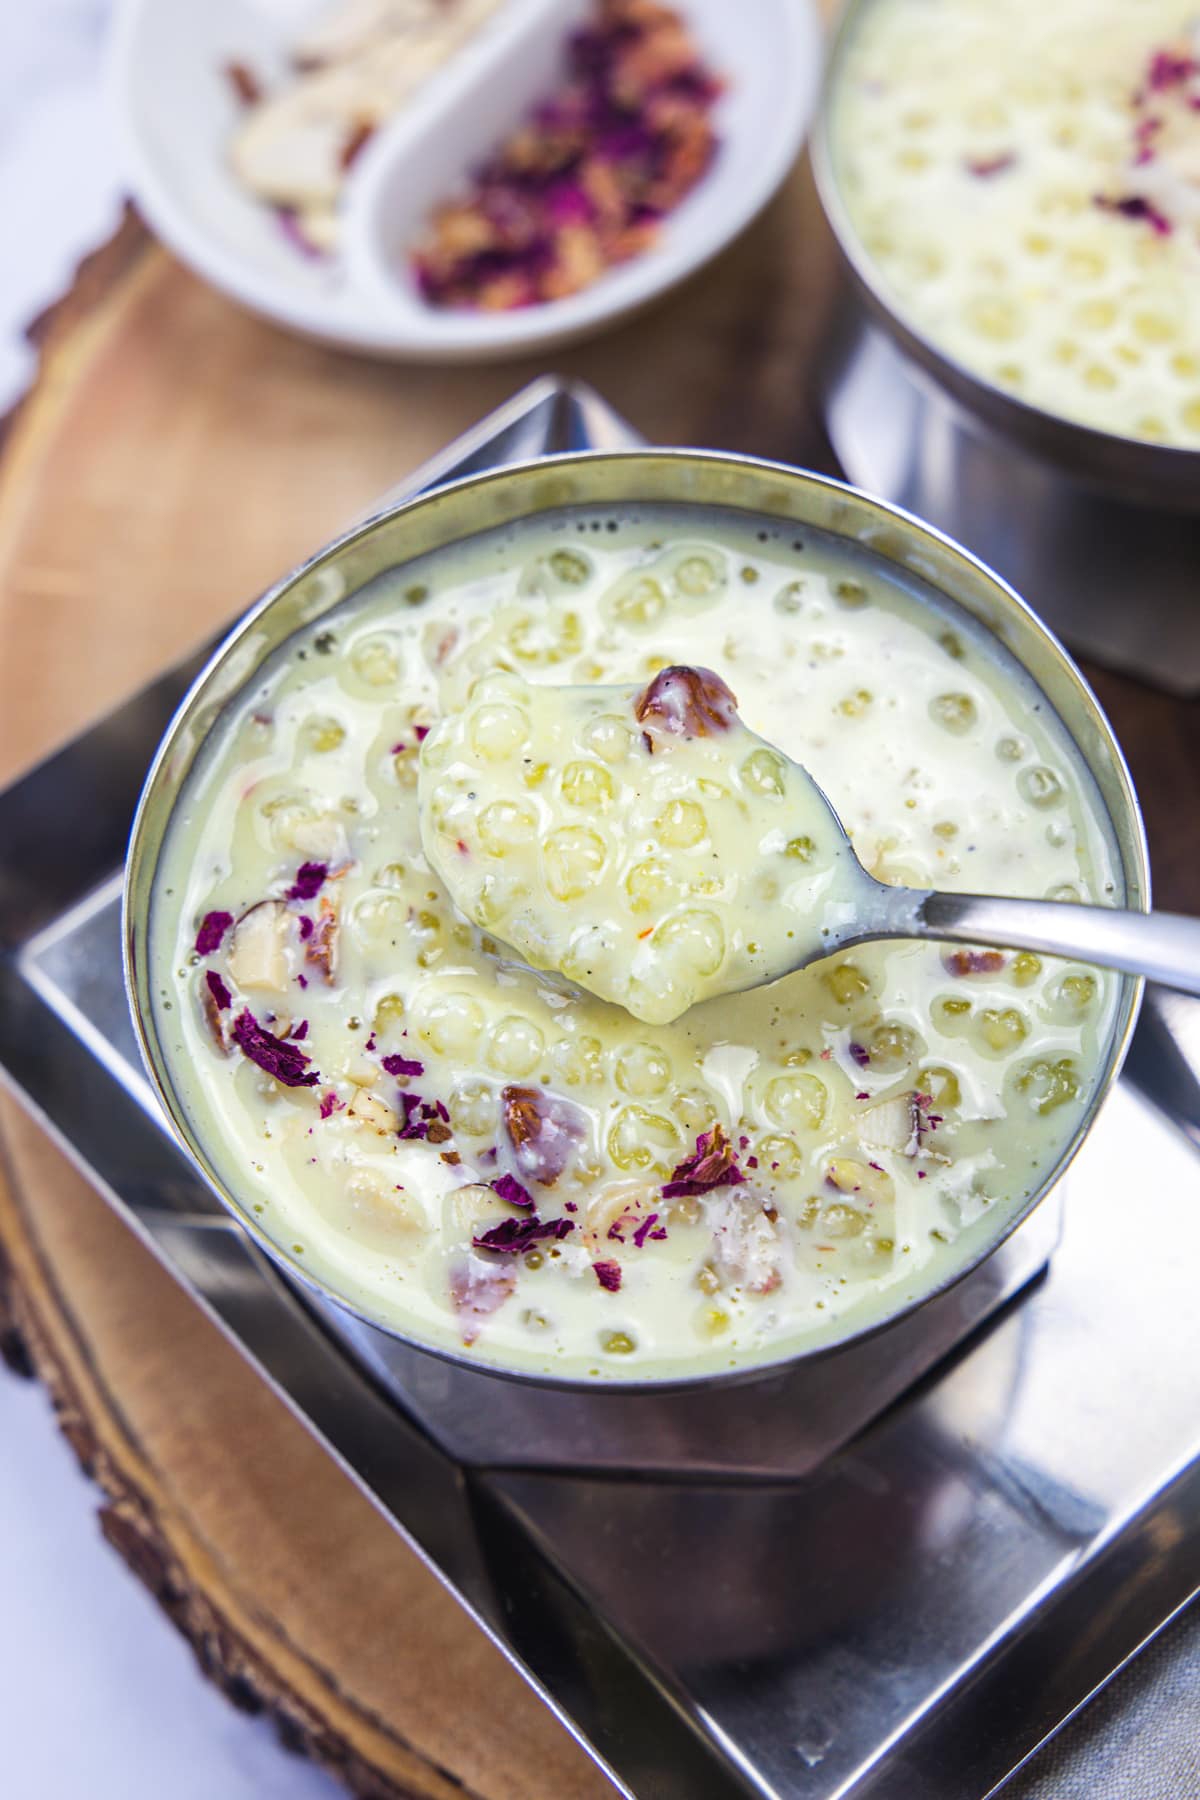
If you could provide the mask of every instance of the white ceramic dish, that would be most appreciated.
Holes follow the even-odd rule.
[[[330,0],[122,0],[114,39],[112,76],[131,192],[154,231],[195,271],[244,305],[300,333],[360,351],[416,360],[483,360],[527,353],[581,337],[638,308],[700,267],[738,233],[771,197],[799,154],[814,106],[821,63],[821,32],[812,0],[678,0],[708,59],[729,83],[715,114],[721,149],[711,171],[664,225],[656,246],[575,296],[519,311],[489,314],[438,311],[424,304],[408,276],[403,251],[429,211],[553,84],[568,33],[587,15],[587,0],[506,0],[498,15],[366,148],[347,181],[344,253],[334,262],[307,259],[291,245],[272,213],[246,196],[229,169],[227,150],[238,107],[224,71],[231,59],[246,63],[268,84],[283,77],[287,44]]]

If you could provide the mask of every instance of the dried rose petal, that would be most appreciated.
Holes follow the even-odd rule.
[[[222,1011],[230,1007],[232,1003],[232,996],[230,990],[218,972],[214,970],[208,970],[205,977],[207,986],[217,1010]]]
[[[319,1074],[310,1068],[311,1058],[295,1045],[276,1037],[258,1022],[248,1010],[244,1010],[235,1020],[232,1033],[233,1039],[248,1058],[284,1085],[292,1087],[316,1086],[320,1079]]]
[[[996,950],[975,950],[957,949],[942,956],[942,963],[948,973],[960,977],[978,973],[990,974],[999,972],[1006,966],[1008,958],[1004,953]]]
[[[535,1246],[539,1242],[546,1239],[558,1240],[566,1237],[574,1228],[573,1221],[563,1218],[543,1222],[536,1217],[528,1218],[508,1217],[487,1231],[472,1239],[473,1246],[502,1254],[513,1255],[521,1254]]]
[[[226,932],[233,923],[233,914],[223,911],[211,911],[202,919],[195,942],[196,953],[202,956],[213,954],[219,947]]]
[[[328,876],[328,863],[310,862],[303,863],[298,870],[294,883],[285,893],[284,899],[306,901],[315,897]]]
[[[511,1086],[502,1091],[502,1120],[521,1174],[545,1187],[551,1187],[562,1174],[586,1136],[586,1117],[578,1107],[541,1089]]]
[[[243,106],[250,107],[258,103],[262,97],[262,90],[260,82],[252,70],[243,62],[232,60],[226,63],[224,72],[236,99]]]
[[[746,1179],[738,1167],[731,1141],[718,1121],[709,1132],[698,1135],[695,1153],[676,1167],[671,1180],[661,1190],[665,1200],[704,1194],[717,1187],[739,1184]]]
[[[533,1196],[514,1177],[506,1173],[492,1181],[490,1185],[500,1198],[513,1206],[532,1209],[534,1205]]]
[[[389,1074],[395,1077],[410,1077],[419,1076],[424,1073],[424,1064],[418,1060],[397,1054],[386,1056],[382,1060],[382,1067]],[[366,1047],[372,1048],[371,1042]]]
[[[721,677],[707,669],[674,665],[660,671],[634,703],[635,716],[640,723],[649,722],[670,733],[687,737],[707,736],[728,729],[738,721],[736,698]]]
[[[987,157],[967,157],[965,161],[968,171],[975,177],[986,179],[1006,171],[1015,165],[1017,158],[1015,152],[1007,151]]]
[[[621,1289],[622,1273],[620,1264],[615,1261],[601,1261],[592,1263],[593,1270],[601,1287],[610,1292],[617,1292]]]

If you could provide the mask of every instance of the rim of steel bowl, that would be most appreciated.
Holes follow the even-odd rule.
[[[1041,408],[990,380],[945,351],[887,297],[882,276],[863,244],[840,192],[833,146],[833,119],[846,59],[862,15],[880,0],[849,0],[838,22],[829,51],[810,142],[810,153],[819,199],[858,297],[909,358],[919,375],[952,398],[973,423],[1058,465],[1064,474],[1111,490],[1130,500],[1161,510],[1200,511],[1200,451],[1182,445],[1160,444],[1096,427]]]
[[[175,805],[197,754],[226,706],[238,696],[280,646],[354,596],[374,576],[477,534],[564,507],[676,504],[731,509],[838,536],[904,577],[927,584],[980,621],[1030,674],[1083,758],[1098,788],[1120,859],[1124,904],[1145,910],[1150,900],[1144,825],[1127,766],[1096,697],[1061,644],[1005,582],[952,540],[903,511],[831,478],[750,457],[685,448],[574,452],[511,465],[453,482],[361,521],[274,586],[239,622],[209,660],[175,714],[147,776],[132,830],[123,901],[122,936],[125,978],[138,1043],[151,1082],[177,1138],[219,1199],[259,1245],[294,1281],[401,1343],[473,1371],[541,1386],[599,1393],[666,1391],[753,1380],[867,1338],[957,1284],[1004,1241],[1062,1176],[1121,1069],[1142,992],[1141,980],[1120,977],[1107,1055],[1077,1129],[1053,1169],[1025,1202],[1005,1212],[995,1231],[975,1236],[963,1261],[935,1284],[898,1297],[868,1319],[808,1345],[720,1370],[678,1371],[645,1378],[593,1377],[517,1368],[423,1338],[337,1290],[272,1238],[249,1206],[244,1206],[218,1166],[220,1145],[204,1143],[174,1086],[153,1000],[148,933],[156,871]]]

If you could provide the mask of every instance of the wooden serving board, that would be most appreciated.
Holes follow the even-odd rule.
[[[445,1593],[145,1250],[10,1101],[0,1103],[0,1332],[9,1361],[46,1381],[76,1454],[101,1485],[103,1530],[194,1645],[201,1665],[238,1704],[268,1708],[289,1740],[335,1769],[357,1795],[435,1800],[599,1800],[609,1786]],[[541,368],[424,369],[364,362],[296,340],[240,311],[185,272],[132,220],[84,270],[71,296],[40,325],[41,378],[6,434],[0,488],[0,784],[205,639],[265,585]],[[565,372],[590,381],[652,440],[725,447],[829,466],[808,386],[835,285],[832,252],[806,171],[799,170],[765,216],[721,260],[652,312],[557,360]],[[1161,903],[1200,909],[1193,794],[1200,703],[1167,699],[1115,675],[1097,681],[1129,750],[1150,816]]]

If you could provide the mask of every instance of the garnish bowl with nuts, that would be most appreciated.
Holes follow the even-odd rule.
[[[460,481],[366,522],[286,581],[231,635],[182,707],[149,778],[130,847],[126,902],[127,976],[147,1068],[178,1135],[218,1195],[287,1273],[387,1337],[478,1371],[563,1386],[656,1387],[738,1379],[849,1343],[916,1309],[987,1257],[1058,1179],[1117,1074],[1141,991],[1136,981],[1034,954],[945,949],[910,937],[860,944],[744,992],[696,991],[685,1010],[644,1018],[562,976],[556,955],[505,943],[522,870],[536,866],[566,918],[612,885],[635,942],[675,919],[665,947],[690,970],[713,958],[706,913],[737,932],[722,843],[733,840],[736,873],[753,872],[759,819],[794,794],[798,821],[771,876],[819,897],[845,873],[831,813],[790,768],[811,771],[877,883],[1145,907],[1148,881],[1137,803],[1103,715],[1068,657],[1016,597],[965,552],[896,510],[827,479],[733,455],[652,450],[565,455]],[[631,757],[655,772],[642,840],[622,819]],[[496,786],[438,793],[462,746]],[[466,918],[454,903],[456,856],[478,877]],[[717,771],[726,737],[740,748],[738,792]]]

